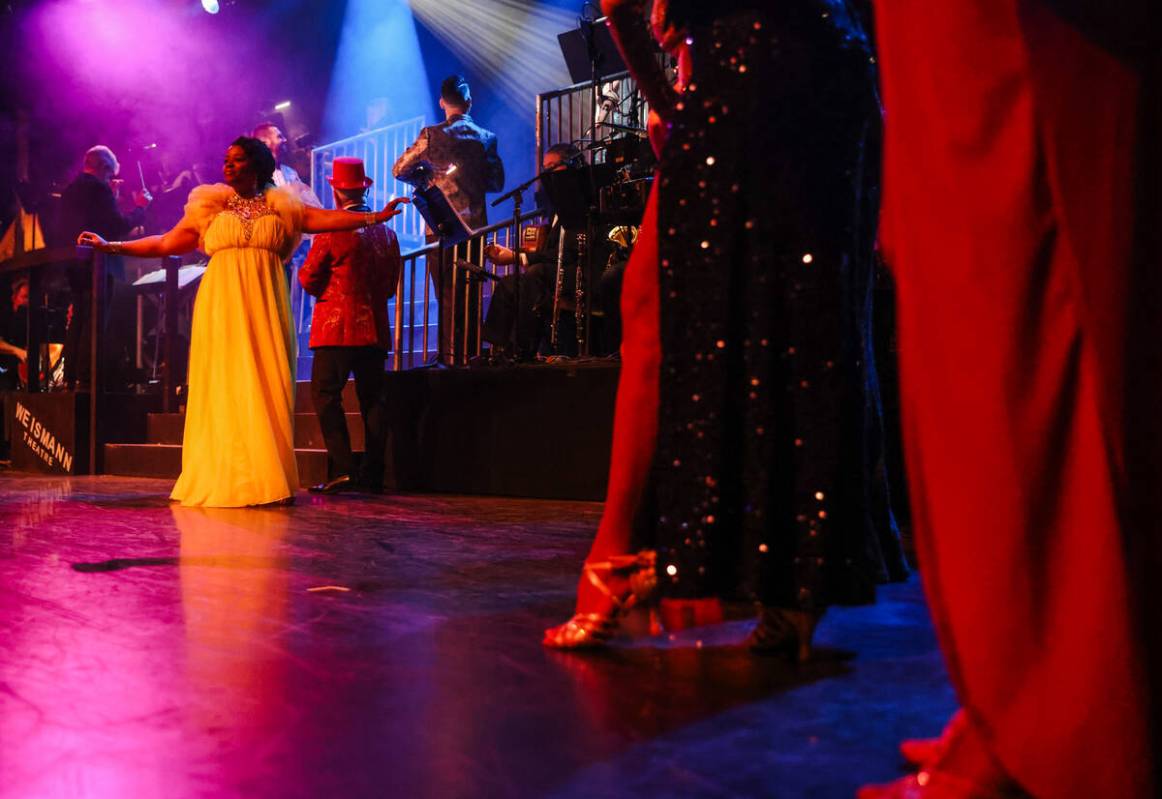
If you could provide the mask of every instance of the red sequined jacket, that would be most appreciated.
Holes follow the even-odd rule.
[[[299,271],[299,280],[304,290],[317,298],[313,314],[309,344],[311,348],[330,346],[376,346],[388,351],[392,347],[386,301],[394,295],[401,268],[400,248],[394,232],[380,224],[358,230],[315,235],[308,257]],[[357,207],[349,210],[361,211],[369,209]]]

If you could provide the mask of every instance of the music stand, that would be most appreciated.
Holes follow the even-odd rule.
[[[588,229],[591,211],[597,206],[598,190],[613,183],[615,171],[611,165],[595,164],[579,168],[559,170],[543,174],[542,183],[562,226],[573,231]]]
[[[455,285],[451,293],[452,302],[449,307],[445,307],[446,281],[452,279],[449,251],[456,246],[471,239],[473,233],[452,205],[443,191],[433,180],[435,171],[431,164],[425,161],[416,166],[410,174],[401,178],[413,185],[413,204],[432,232],[437,236],[439,249],[437,255],[439,266],[436,282],[437,302],[439,310],[437,318],[437,341],[435,365],[455,365]],[[444,352],[445,332],[450,323],[452,332],[447,336],[451,344],[451,352]]]
[[[607,19],[603,17],[593,22],[582,21],[580,28],[562,33],[558,35],[558,42],[572,81],[576,83],[583,83],[626,71],[627,68],[613,40],[608,27],[605,23]]]
[[[590,128],[586,135],[597,139],[598,113],[600,82],[604,77],[626,71],[626,66],[617,47],[604,17],[591,21],[581,17],[578,29],[559,34],[558,41],[572,80],[576,83],[591,81]]]
[[[413,204],[429,227],[441,241],[442,246],[451,247],[467,241],[472,236],[472,232],[450,203],[442,190],[433,183],[422,187],[416,186],[413,193]]]

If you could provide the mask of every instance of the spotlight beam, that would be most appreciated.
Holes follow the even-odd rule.
[[[557,34],[576,26],[576,15],[562,9],[549,7],[525,0],[409,0],[414,16],[443,43],[488,82],[494,85],[503,99],[517,108],[529,108],[537,92],[571,84],[557,44]]]

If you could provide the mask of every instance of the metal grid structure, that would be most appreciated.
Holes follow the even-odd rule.
[[[606,138],[612,131],[594,125],[592,93],[592,80],[538,95],[536,102],[536,166],[538,170],[545,150],[556,143],[565,142],[585,144],[596,138]],[[644,130],[648,117],[648,106],[636,83],[627,71],[610,76],[600,84],[597,121]],[[594,152],[592,160],[601,164],[605,155],[599,150]]]
[[[358,157],[364,161],[366,174],[375,182],[369,192],[369,204],[374,208],[382,208],[390,199],[410,193],[410,186],[394,179],[391,168],[404,150],[414,142],[424,125],[424,117],[416,117],[408,120],[316,147],[311,152],[311,183],[325,208],[333,208],[333,198],[326,188],[333,161],[337,157]],[[412,206],[405,206],[402,213],[389,223],[404,247],[417,246],[424,238],[424,223],[419,213]]]
[[[424,243],[424,222],[414,207],[409,205],[391,223],[405,251],[395,299],[389,301],[389,316],[392,320],[393,348],[389,367],[396,371],[425,365],[437,352],[438,305],[428,259],[437,255],[437,245]],[[376,181],[370,193],[370,205],[381,208],[391,198],[409,193],[410,187],[394,179],[390,168],[423,128],[424,118],[419,117],[320,146],[312,152],[311,166],[312,186],[324,187],[335,156],[353,156],[363,158],[368,176]],[[578,142],[607,137],[610,132],[594,126],[591,81],[536,96],[536,164],[537,172],[545,149],[560,141]],[[635,82],[627,72],[614,75],[601,82],[597,120],[644,130],[649,110]],[[477,319],[465,319],[464,331],[475,328],[476,348],[466,356],[481,355],[480,329],[493,289],[492,281],[473,282],[470,290],[480,293]],[[486,242],[510,246],[512,219],[494,223],[477,234]],[[506,276],[512,267],[498,267],[482,259],[477,264],[492,274]],[[454,259],[466,259],[471,247],[468,243],[456,247]],[[461,301],[448,311],[457,316],[468,313],[468,303]],[[326,207],[333,206],[329,192],[318,191]],[[598,150],[593,153],[593,161],[603,162],[604,154]],[[523,216],[522,223],[539,215],[537,210]],[[309,324],[309,309],[305,309],[301,325]],[[468,332],[458,349],[466,349]]]
[[[407,120],[316,147],[311,152],[311,183],[325,208],[334,208],[333,195],[325,189],[335,157],[357,157],[363,159],[366,173],[374,182],[368,194],[368,204],[374,208],[381,208],[392,198],[410,194],[411,186],[393,178],[392,167],[405,150],[416,140],[425,122],[423,116]],[[395,299],[389,302],[389,318],[406,320],[409,325],[418,317],[436,319],[436,303],[434,293],[422,287],[418,278],[426,279],[426,272],[414,273],[419,266],[415,257],[404,260],[397,297],[409,297],[412,302],[425,303],[421,309],[410,308],[403,315],[404,307],[397,308]],[[422,247],[425,239],[425,222],[413,205],[402,206],[402,212],[387,223],[396,234],[402,249],[409,250]],[[313,313],[314,299],[304,295],[297,316],[301,358],[310,358],[306,347],[306,335]],[[404,332],[397,320],[393,334],[398,341]],[[305,361],[299,365],[299,377],[309,372]],[[408,338],[424,337],[417,331],[408,330]]]
[[[436,354],[438,343],[438,324],[434,282],[430,276],[430,258],[438,257],[438,245],[432,244],[403,254],[403,267],[397,287],[396,298],[389,306],[393,330],[393,350],[390,367],[394,372],[425,365]],[[457,365],[465,365],[466,358],[483,353],[481,336],[484,314],[492,295],[493,281],[472,281],[469,290],[479,293],[476,318],[468,318],[469,304],[458,296],[458,302],[448,311],[455,317],[464,316],[464,338],[459,343],[459,350],[467,351],[470,329],[475,329],[476,348],[457,361]],[[473,240],[456,246],[452,260],[467,260],[475,239],[482,239],[484,245],[495,243],[508,248],[511,241],[512,222],[511,218],[483,228]],[[512,267],[496,265],[484,260],[481,246],[474,248],[479,255],[475,263],[489,273],[501,277],[511,274]],[[537,217],[539,210],[522,215],[522,223]],[[458,279],[459,268],[453,266],[448,279]]]

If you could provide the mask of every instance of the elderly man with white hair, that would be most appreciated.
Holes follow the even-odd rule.
[[[57,234],[61,242],[74,242],[82,231],[93,231],[108,239],[120,240],[129,237],[132,231],[144,224],[144,210],[152,199],[145,190],[133,194],[134,208],[129,214],[123,214],[118,206],[115,180],[120,168],[117,157],[108,146],[96,145],[87,150],[82,160],[82,170],[62,193]],[[87,276],[73,270],[70,274],[72,309],[65,342],[65,379],[70,386],[89,381],[89,347],[85,342],[89,324],[90,286]],[[106,269],[110,282],[106,296],[111,303],[113,285],[125,277],[119,257],[107,258]]]

